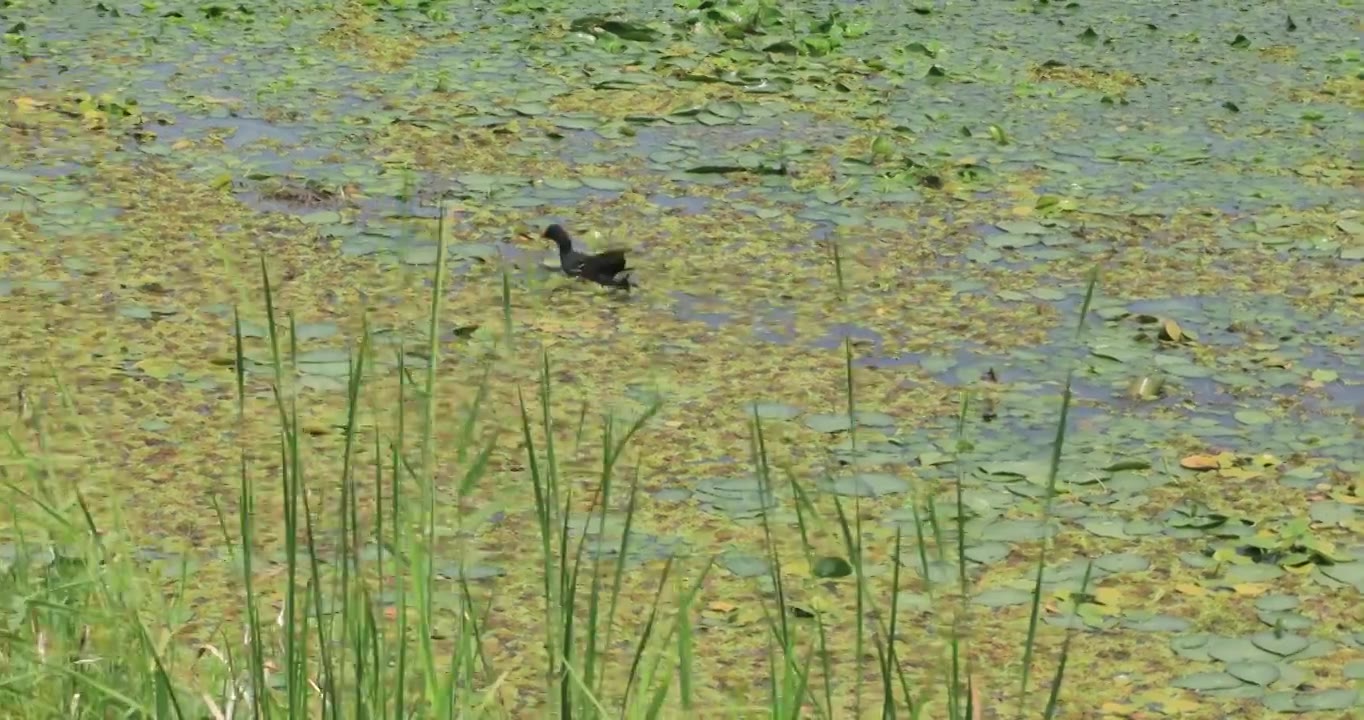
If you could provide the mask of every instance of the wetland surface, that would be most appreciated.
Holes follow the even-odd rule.
[[[0,384],[10,457],[43,457],[50,474],[38,490],[10,464],[5,487],[71,513],[78,487],[110,545],[189,597],[180,616],[155,620],[187,644],[237,634],[242,598],[215,507],[236,525],[240,452],[263,488],[280,472],[280,449],[260,257],[269,269],[277,312],[293,317],[297,359],[288,369],[321,548],[335,546],[351,359],[367,322],[376,349],[358,414],[352,473],[387,465],[397,423],[420,419],[398,369],[423,370],[432,274],[445,271],[436,426],[436,607],[458,608],[462,577],[486,608],[490,665],[507,676],[512,714],[537,705],[543,577],[518,393],[535,407],[546,353],[562,481],[584,502],[569,523],[595,556],[621,562],[624,598],[648,608],[664,561],[690,573],[717,559],[697,597],[696,694],[706,708],[763,703],[771,579],[763,516],[787,560],[785,594],[829,628],[831,704],[852,708],[856,592],[796,558],[841,555],[835,497],[861,518],[863,577],[879,599],[898,594],[903,665],[918,683],[941,682],[944,638],[961,601],[930,586],[956,583],[960,547],[975,612],[965,634],[988,704],[1012,707],[1041,542],[1050,541],[1036,669],[1048,673],[1067,628],[1074,629],[1061,717],[1257,717],[1267,708],[1346,717],[1364,698],[1364,61],[1359,3],[1007,2],[571,2],[6,2],[0,4]],[[624,296],[562,279],[540,229],[559,221],[591,248],[628,247],[641,289]],[[641,491],[627,525],[623,506],[591,521],[585,513],[601,468],[600,417],[633,418],[658,404],[615,469]],[[278,594],[286,548],[280,493],[262,490],[255,504],[258,587]],[[0,517],[0,566],[12,563],[22,543],[60,543],[37,510],[16,499]],[[492,448],[482,479],[457,498],[466,458],[454,456],[476,400],[475,438]],[[1042,513],[1067,372],[1073,395],[1053,507]],[[769,492],[753,478],[751,424],[758,416],[775,479]],[[372,535],[387,488],[358,483],[359,523]],[[241,311],[247,400],[238,419],[233,308]],[[1077,338],[1089,273],[1098,267],[1098,290]],[[945,535],[914,532],[927,514],[944,519]],[[448,233],[448,267],[436,269],[439,228]],[[786,477],[812,493],[804,510]],[[627,638],[644,611],[619,620]],[[628,527],[630,557],[613,557]]]

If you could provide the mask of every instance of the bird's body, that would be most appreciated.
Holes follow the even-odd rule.
[[[610,250],[596,254],[581,253],[573,249],[571,237],[563,227],[557,224],[552,224],[544,231],[543,236],[554,241],[559,251],[561,269],[566,275],[583,278],[607,286],[628,290],[632,286],[629,276],[620,276],[629,270],[624,250]]]

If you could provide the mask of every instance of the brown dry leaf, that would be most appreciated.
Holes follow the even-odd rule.
[[[1100,712],[1106,715],[1124,718],[1131,717],[1139,711],[1139,707],[1135,705],[1122,703],[1108,702],[1103,702],[1099,708]]]
[[[1202,454],[1195,454],[1184,457],[1180,461],[1180,466],[1186,469],[1203,471],[1216,469],[1220,466],[1217,456]]]
[[[1161,319],[1161,329],[1159,335],[1160,339],[1171,342],[1182,342],[1184,338],[1181,327],[1175,320],[1168,318]]]
[[[1243,583],[1230,586],[1239,595],[1250,597],[1257,597],[1269,591],[1271,587],[1267,584],[1261,583]]]
[[[1119,588],[1113,587],[1100,587],[1093,591],[1094,596],[1096,601],[1106,606],[1117,606],[1121,604],[1123,600],[1123,593]]]
[[[1202,586],[1191,583],[1180,583],[1175,585],[1175,589],[1182,594],[1197,597],[1203,597],[1208,595],[1209,591]]]
[[[14,104],[22,111],[30,111],[45,108],[49,106],[49,102],[38,100],[24,95],[13,100]]]

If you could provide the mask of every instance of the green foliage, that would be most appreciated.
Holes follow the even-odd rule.
[[[0,553],[0,707],[37,717],[214,715],[487,716],[713,713],[962,717],[983,709],[1032,717],[1091,709],[1215,718],[1354,709],[1363,579],[1358,400],[1364,223],[1357,212],[1360,58],[1347,4],[1313,0],[1287,20],[1275,5],[1210,0],[1176,16],[1132,18],[1131,3],[787,3],[757,0],[608,3],[592,0],[62,3],[8,0],[0,41]],[[567,220],[599,249],[623,242],[639,260],[647,289],[625,301],[584,292],[513,232]],[[1082,273],[1099,262],[1107,275],[1079,336],[1068,323],[1087,298]],[[1085,671],[1047,681],[1058,653]],[[1070,426],[1053,432],[1062,399]]]
[[[278,318],[270,275],[263,260],[261,268],[281,462],[275,487],[260,486],[242,448],[235,520],[218,504],[223,550],[240,572],[240,616],[217,623],[212,642],[189,647],[174,636],[184,614],[189,568],[182,566],[176,590],[163,601],[141,568],[108,546],[78,493],[74,506],[58,507],[36,493],[46,478],[38,463],[5,484],[19,510],[63,540],[60,545],[20,542],[0,588],[13,614],[0,644],[6,662],[0,689],[33,716],[236,717],[515,716],[520,706],[506,695],[484,638],[495,608],[478,600],[470,566],[460,561],[452,624],[438,608],[437,462],[460,469],[454,500],[462,505],[478,485],[494,480],[487,466],[493,447],[474,440],[480,406],[468,408],[459,446],[438,456],[433,429],[448,420],[435,415],[440,348],[432,339],[424,377],[413,390],[421,405],[417,465],[404,459],[406,425],[400,424],[387,461],[373,464],[375,490],[389,489],[389,506],[362,507],[355,457],[366,372],[377,350],[368,331],[351,359],[335,511],[320,509],[305,463],[300,409],[287,368],[298,365],[297,325]],[[659,717],[674,696],[684,709],[698,709],[695,617],[714,563],[669,558],[658,564],[651,604],[625,614],[624,584],[640,496],[640,479],[632,474],[618,501],[621,463],[660,407],[657,399],[625,425],[603,417],[600,467],[585,503],[567,477],[553,429],[553,364],[542,356],[536,414],[524,396],[520,403],[521,431],[538,532],[547,710],[559,717]],[[978,712],[965,636],[952,635],[949,681],[945,688],[917,687],[902,663],[909,654],[900,642],[897,562],[888,598],[879,598],[868,580],[858,495],[850,509],[833,496],[843,557],[805,555],[812,576],[829,580],[851,577],[856,593],[855,670],[834,662],[830,636],[847,630],[792,600],[792,568],[767,512],[758,514],[767,548],[766,581],[775,592],[760,606],[767,631],[767,704],[773,717],[838,716],[849,706],[879,705],[883,717],[919,717],[930,697],[946,696],[954,718],[974,718]],[[257,545],[261,493],[276,493],[281,501],[285,546],[283,598],[262,585]],[[762,419],[755,414],[752,427],[753,471],[764,489],[784,481],[799,500],[799,533],[808,538],[819,532],[806,482],[774,467]],[[852,682],[853,698],[834,682],[841,676],[863,677],[864,644],[873,648],[879,682]],[[241,324],[237,319],[236,359],[239,414],[248,402]],[[606,553],[590,529],[614,521],[622,521],[617,545]],[[429,336],[435,338],[443,293],[438,272],[430,295]],[[325,511],[340,517],[333,542],[324,542],[315,521]],[[378,511],[371,554],[358,517]],[[1051,714],[1063,676],[1058,668],[1047,707]],[[959,554],[961,590],[967,590],[965,559]],[[848,412],[855,407],[848,380]],[[958,623],[971,614],[963,603]]]

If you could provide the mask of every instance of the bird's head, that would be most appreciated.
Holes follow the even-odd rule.
[[[553,240],[561,250],[571,249],[572,245],[572,241],[567,231],[561,225],[555,224],[550,224],[543,233],[542,237]]]

